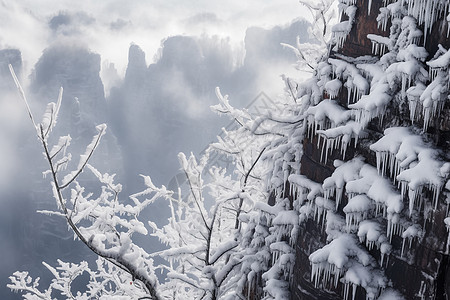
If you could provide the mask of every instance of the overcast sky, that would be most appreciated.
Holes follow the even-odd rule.
[[[285,24],[301,16],[306,10],[295,0],[281,0],[277,1],[253,0],[210,1],[206,0],[187,1],[171,0],[160,0],[152,1],[140,0],[126,1],[120,0],[84,1],[60,0],[56,1],[14,0],[1,0],[0,5],[0,49],[10,47],[19,48],[23,54],[26,70],[30,70],[46,47],[60,39],[75,39],[79,43],[87,44],[91,50],[101,54],[103,59],[114,63],[122,75],[126,66],[127,50],[131,42],[138,44],[147,54],[147,62],[151,63],[163,39],[168,36],[183,34],[190,35],[198,35],[202,34],[228,36],[237,48],[242,41],[247,27],[252,26],[271,27],[275,25]]]
[[[102,63],[109,62],[114,63],[119,76],[124,76],[128,60],[128,49],[131,43],[139,45],[145,53],[147,64],[154,63],[163,41],[169,37],[178,35],[197,36],[212,36],[217,35],[221,38],[229,38],[225,45],[230,45],[235,56],[243,57],[243,43],[246,31],[249,27],[256,26],[269,29],[277,25],[289,25],[295,18],[308,18],[307,11],[297,0],[280,0],[276,1],[250,0],[211,1],[207,0],[186,1],[172,0],[133,0],[129,1],[117,0],[87,1],[59,0],[48,1],[24,0],[0,0],[0,49],[15,48],[21,51],[24,64],[23,77],[25,87],[33,68],[45,49],[58,43],[68,45],[79,44],[100,55]],[[288,69],[290,62],[280,65],[273,64],[268,66],[264,60],[260,65],[261,71],[252,80],[257,81],[266,93],[272,90],[281,91],[282,82],[279,78],[280,74],[295,71],[294,68]],[[4,98],[1,104],[3,114],[2,123],[9,124],[9,129],[14,124],[22,124],[24,116],[21,106]],[[9,173],[1,170],[8,170],[15,165],[11,163],[10,168],[0,167],[0,175]],[[270,51],[282,51],[282,47],[276,42],[277,46]],[[223,92],[233,94],[233,86]],[[102,78],[105,86],[109,87],[107,78]],[[11,143],[10,152],[14,152],[15,143]],[[209,113],[208,105],[204,105],[204,110]],[[199,95],[194,95],[191,99],[197,99]],[[0,137],[7,134],[0,131]],[[17,136],[14,131],[10,136]],[[182,89],[184,95],[187,89]],[[266,73],[268,67],[271,71]],[[256,94],[248,97],[254,98]],[[220,82],[216,84],[222,86]]]

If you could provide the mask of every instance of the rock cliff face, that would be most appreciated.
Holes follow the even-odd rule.
[[[104,87],[100,75],[100,55],[92,52],[81,46],[77,45],[55,44],[45,50],[35,67],[31,79],[31,90],[33,99],[37,99],[43,104],[56,100],[60,87],[64,88],[63,97],[63,105],[60,112],[59,119],[58,134],[65,135],[70,134],[73,140],[72,149],[75,153],[83,153],[87,144],[92,140],[92,136],[96,134],[95,126],[107,121],[108,108],[104,93]],[[94,158],[96,165],[110,172],[120,172],[121,158],[120,150],[114,134],[108,129],[101,151]]]
[[[448,16],[449,2],[437,0],[421,1],[410,0],[396,1],[340,0],[344,18],[334,31],[336,46],[327,59],[320,64],[317,71],[318,85],[323,91],[319,101],[312,101],[306,111],[307,119],[301,170],[305,180],[296,182],[293,197],[304,198],[301,202],[307,203],[309,211],[298,233],[291,299],[417,299],[448,299],[450,295],[450,277],[448,240],[449,216],[449,143],[450,125],[449,85],[450,41],[448,34]],[[306,178],[316,182],[320,191],[315,198],[301,196],[311,192],[311,184],[306,184]]]
[[[47,103],[51,99],[56,99],[60,87],[64,87],[63,101],[67,104],[61,112],[61,119],[69,123],[78,110],[86,122],[90,123],[85,127],[91,127],[96,122],[106,122],[106,103],[104,92],[103,84],[99,75],[100,69],[100,55],[91,52],[83,47],[74,45],[56,44],[46,49],[36,65],[32,77],[31,90],[43,103]],[[76,127],[75,124],[61,124],[65,127]],[[77,105],[75,98],[79,100]],[[75,132],[70,133],[76,136]]]

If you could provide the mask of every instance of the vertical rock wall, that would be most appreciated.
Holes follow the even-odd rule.
[[[341,299],[352,296],[356,299],[375,299],[388,289],[397,290],[392,295],[402,296],[406,299],[448,299],[450,295],[450,278],[449,257],[446,243],[448,234],[444,220],[448,215],[447,190],[441,186],[436,204],[426,204],[433,198],[430,186],[423,188],[417,197],[425,202],[417,207],[411,204],[411,194],[401,191],[401,181],[386,173],[383,177],[391,182],[397,193],[401,194],[402,206],[397,212],[401,220],[389,237],[389,229],[392,225],[389,212],[382,215],[370,210],[367,212],[378,222],[388,236],[390,248],[388,252],[381,246],[385,241],[380,238],[371,240],[376,246],[368,242],[369,235],[363,236],[360,229],[340,229],[355,236],[356,241],[359,236],[360,247],[374,258],[373,271],[380,272],[386,281],[379,290],[369,295],[370,289],[362,276],[359,276],[360,283],[356,284],[356,278],[350,278],[348,264],[340,270],[331,268],[333,252],[341,251],[336,247],[331,249],[328,258],[312,268],[312,254],[325,254],[317,251],[336,239],[329,234],[330,218],[326,215],[322,217],[316,215],[318,201],[310,204],[314,211],[300,227],[296,248],[296,261],[294,269],[291,299]],[[423,115],[414,118],[411,114],[411,97],[406,96],[406,89],[419,85],[417,76],[407,84],[404,91],[394,77],[390,83],[388,95],[392,98],[381,113],[370,119],[363,129],[365,133],[359,140],[356,147],[349,146],[343,158],[338,145],[324,150],[329,152],[327,159],[322,158],[326,141],[325,132],[307,134],[304,143],[304,152],[301,163],[301,173],[313,181],[322,184],[326,194],[326,179],[335,173],[334,159],[348,161],[360,156],[367,163],[380,171],[380,154],[369,147],[386,135],[385,129],[392,127],[402,127],[406,128],[422,139],[428,148],[440,154],[438,160],[444,164],[449,161],[449,150],[450,118],[448,88],[442,88],[443,103],[439,113],[433,117],[428,126],[424,126],[425,119]],[[346,5],[353,5],[357,7],[353,25],[342,47],[331,52],[330,58],[351,64],[361,70],[360,64],[377,63],[381,60],[390,58],[374,52],[372,41],[367,37],[368,33],[389,38],[397,26],[402,26],[401,18],[390,17],[384,30],[377,18],[387,5],[391,5],[391,13],[394,1],[378,1],[359,0],[340,2]],[[426,63],[434,59],[439,47],[449,50],[450,42],[447,33],[447,10],[443,10],[429,32],[423,22],[419,27],[426,35],[426,44],[422,35],[416,46],[424,46],[429,56],[423,59],[422,66],[430,73],[430,65]],[[345,75],[339,76],[336,71],[336,65],[327,60],[326,64],[333,65],[333,74],[327,81],[339,79],[343,84],[334,100],[345,110],[354,112],[357,106],[347,101],[350,88],[346,88]],[[341,202],[332,212],[343,219],[348,218],[348,208],[344,212],[344,208],[353,195],[348,190],[349,180],[344,183]],[[420,224],[421,234],[409,239],[407,228],[413,224]],[[396,49],[394,45],[384,53],[398,53],[408,47],[402,46]],[[366,68],[361,74],[370,82],[374,82]],[[372,86],[362,95],[370,95],[376,87]],[[427,86],[431,85],[432,77],[425,80]],[[445,6],[445,1],[435,1],[436,5],[441,4]],[[329,200],[336,200],[333,196],[323,196]],[[413,5],[415,1],[411,0],[403,2]],[[324,98],[329,98],[325,87]],[[352,145],[355,138],[350,135]],[[365,219],[354,222],[361,224]],[[344,14],[343,20],[350,19]],[[376,101],[380,98],[373,97],[372,101]],[[340,143],[336,138],[333,143]]]

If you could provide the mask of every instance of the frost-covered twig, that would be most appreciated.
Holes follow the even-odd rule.
[[[11,283],[6,286],[15,291],[23,292],[26,299],[54,299],[53,293],[58,292],[69,299],[109,299],[115,296],[125,296],[143,299],[153,299],[146,296],[145,291],[137,284],[132,282],[133,280],[132,276],[124,272],[120,269],[99,257],[96,262],[96,269],[91,269],[88,263],[84,261],[78,264],[72,263],[68,263],[58,260],[58,267],[53,267],[46,263],[42,264],[51,272],[54,277],[48,288],[43,291],[39,290],[39,277],[33,280],[28,274],[28,272],[16,272],[10,277]],[[80,276],[86,274],[89,276],[89,281],[84,292],[74,290],[73,283]]]
[[[160,196],[164,196],[165,190],[158,190],[151,199],[144,202],[135,201],[133,206],[118,203],[118,195],[121,190],[121,185],[113,183],[114,175],[102,174],[94,168],[88,164],[106,131],[106,124],[96,126],[98,133],[87,147],[85,153],[81,156],[77,167],[65,175],[61,174],[68,166],[71,160],[71,154],[66,152],[71,140],[70,136],[61,137],[56,145],[50,147],[48,137],[56,125],[58,115],[62,100],[62,88],[59,94],[57,103],[48,104],[41,124],[36,124],[22,88],[10,65],[11,74],[26,105],[28,113],[44,150],[44,155],[49,165],[49,169],[44,174],[51,174],[53,195],[57,202],[58,210],[54,212],[45,211],[45,213],[51,213],[64,216],[75,237],[85,244],[90,250],[116,267],[121,272],[129,274],[133,279],[143,282],[140,293],[149,294],[152,299],[161,299],[157,290],[157,280],[153,272],[152,261],[147,253],[140,247],[133,243],[131,236],[135,233],[147,234],[144,224],[137,219],[139,212]],[[92,198],[92,193],[85,194],[85,188],[79,184],[78,178],[88,166],[103,186],[99,198]],[[16,277],[12,277],[13,283],[12,289],[17,287],[19,282],[27,282],[25,273],[16,273]],[[69,295],[67,290],[67,296],[73,299],[73,295]],[[57,279],[58,273],[52,272]],[[50,294],[53,287],[49,287]],[[52,270],[50,266],[46,266]]]

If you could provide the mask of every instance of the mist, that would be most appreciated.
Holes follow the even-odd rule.
[[[118,1],[80,4],[68,1],[38,4],[32,1],[9,2],[3,0],[0,21],[5,28],[0,35],[0,106],[0,137],[2,141],[0,172],[0,254],[0,298],[21,298],[7,289],[8,277],[16,270],[29,270],[33,277],[41,276],[42,287],[51,279],[50,272],[43,267],[42,260],[54,266],[56,259],[76,262],[93,259],[93,255],[73,237],[62,218],[38,214],[37,210],[56,208],[51,194],[50,179],[42,176],[47,167],[32,126],[6,66],[12,64],[25,88],[32,109],[38,122],[47,102],[55,101],[60,87],[64,88],[63,106],[54,136],[70,134],[73,139],[71,149],[76,165],[79,155],[95,133],[95,125],[107,122],[108,132],[92,162],[101,172],[117,173],[117,181],[124,185],[123,199],[144,187],[138,174],[150,175],[156,184],[171,187],[179,172],[177,156],[179,152],[200,154],[231,121],[213,114],[208,107],[217,103],[214,90],[218,85],[224,94],[229,94],[231,103],[238,107],[245,107],[262,93],[273,99],[283,92],[282,72],[300,76],[293,67],[297,57],[288,49],[283,49],[279,43],[294,44],[298,34],[304,42],[312,42],[307,35],[309,22],[299,19],[301,8],[295,1],[283,1],[275,6],[252,1],[242,7],[243,3],[213,4],[204,0],[202,5],[157,1],[150,5],[145,1],[135,1],[125,7]],[[167,217],[166,203],[158,202],[145,213],[145,217],[163,223]],[[151,251],[161,246],[144,236],[142,243]]]

